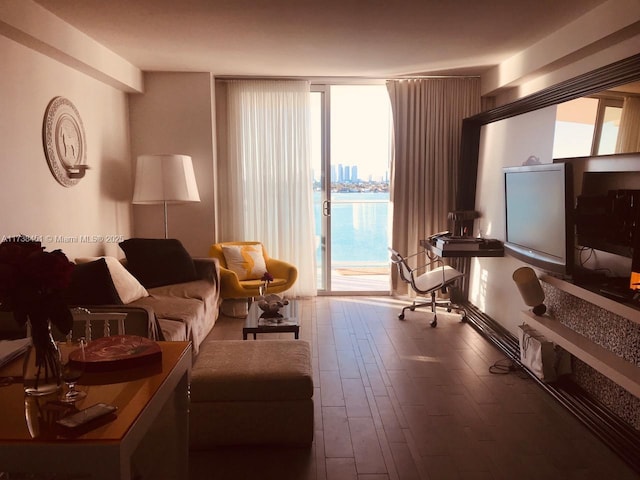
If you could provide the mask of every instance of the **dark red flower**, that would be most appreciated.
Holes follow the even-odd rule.
[[[12,311],[16,320],[22,325],[29,319],[33,328],[45,327],[48,319],[63,333],[70,331],[72,324],[72,316],[64,301],[64,291],[70,283],[73,265],[61,250],[46,252],[39,242],[33,241],[27,237],[19,236],[8,240],[0,244],[0,307],[6,311]]]

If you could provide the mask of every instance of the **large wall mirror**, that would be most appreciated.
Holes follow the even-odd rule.
[[[463,210],[471,210],[475,209],[476,184],[481,126],[497,121],[502,120],[543,108],[560,105],[570,101],[585,97],[589,97],[607,92],[614,92],[616,88],[623,89],[630,97],[632,92],[640,100],[640,93],[627,91],[640,85],[640,54],[638,54],[563,82],[508,104],[489,110],[463,120],[461,151],[461,165],[459,169],[458,188],[456,203],[456,209]],[[635,127],[637,131],[640,122]],[[640,148],[634,150],[640,152]]]
[[[555,132],[553,146],[553,158],[556,159],[640,152],[640,82],[633,82],[623,85],[614,87],[597,93],[558,104],[556,110]]]

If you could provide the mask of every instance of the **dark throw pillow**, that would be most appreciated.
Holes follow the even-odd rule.
[[[146,289],[171,284],[188,282],[198,279],[194,261],[178,239],[155,239],[133,238],[124,241],[119,244],[126,256],[127,262],[127,268]]]
[[[91,262],[75,265],[72,273],[70,285],[67,288],[65,297],[68,305],[108,305],[123,304],[115,287],[106,262],[104,257]]]

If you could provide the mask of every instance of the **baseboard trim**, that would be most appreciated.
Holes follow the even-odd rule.
[[[635,471],[640,474],[640,432],[620,418],[609,409],[596,400],[569,379],[563,379],[552,384],[543,382],[527,370],[523,369],[534,381],[588,428],[595,435]],[[474,328],[486,339],[493,344],[515,363],[520,366],[518,339],[489,316],[482,312],[473,304],[467,302],[463,304],[467,314],[467,322]]]

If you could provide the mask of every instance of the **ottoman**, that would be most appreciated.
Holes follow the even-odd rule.
[[[189,429],[191,449],[205,449],[218,446],[274,444],[289,445],[310,445],[313,439],[313,385],[310,347],[307,341],[295,340],[263,340],[257,341],[224,340],[204,342],[194,363],[191,374]]]

